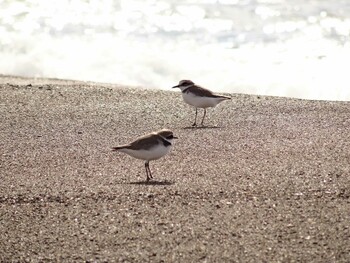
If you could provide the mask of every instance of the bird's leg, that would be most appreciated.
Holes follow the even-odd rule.
[[[197,113],[197,107],[196,109],[195,116],[195,120],[193,124],[192,125],[193,127],[197,125],[196,123]]]
[[[153,177],[151,171],[149,167],[149,161],[148,163],[148,167],[150,179],[151,177],[153,180]]]
[[[152,178],[153,178],[151,171],[149,167],[149,161],[146,161],[145,165],[147,176],[147,181],[148,181]]]
[[[201,123],[202,127],[203,125],[206,114],[206,108],[204,108],[204,113]]]
[[[151,177],[149,175],[149,161],[146,161],[145,163],[146,177],[146,181],[149,181]]]

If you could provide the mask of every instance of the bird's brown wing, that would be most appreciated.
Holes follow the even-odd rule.
[[[140,137],[133,142],[128,145],[127,147],[128,149],[137,150],[143,149],[147,150],[150,149],[161,142],[161,138],[159,135],[155,134],[151,134]]]
[[[192,93],[197,96],[204,97],[215,97],[215,96],[211,91],[201,87],[197,85],[194,85],[184,90],[183,92],[188,93]]]
[[[192,93],[197,96],[201,97],[205,97],[218,98],[230,99],[230,98],[226,96],[218,95],[215,94],[209,90],[197,85],[194,85],[182,91],[185,93]]]
[[[183,92],[193,93],[194,95],[202,97],[220,98],[227,99],[232,99],[229,97],[221,95],[217,95],[215,94],[211,91],[202,87],[197,85],[194,85],[184,90]]]

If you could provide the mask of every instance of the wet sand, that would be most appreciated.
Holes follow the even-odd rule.
[[[350,262],[350,102],[309,101],[285,98],[230,94],[233,100],[224,102],[207,112],[206,127],[192,129],[194,109],[184,103],[180,92],[168,91],[130,88],[116,85],[46,79],[32,79],[0,76],[0,128],[0,262],[234,262]],[[111,147],[128,142],[139,136],[163,128],[169,128],[179,137],[169,155],[149,164],[155,179],[147,185],[143,162],[121,153],[110,152]]]

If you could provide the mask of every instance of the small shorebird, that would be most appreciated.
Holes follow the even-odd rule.
[[[171,88],[180,88],[182,93],[183,98],[186,103],[195,107],[196,109],[195,116],[195,120],[192,126],[196,126],[197,112],[197,108],[204,108],[204,114],[201,123],[202,126],[206,115],[206,108],[210,107],[214,107],[221,102],[225,100],[232,99],[229,97],[220,95],[216,95],[209,90],[199,86],[190,80],[181,80],[178,85]]]
[[[149,181],[152,177],[153,179],[151,171],[149,167],[149,163],[151,160],[155,160],[160,158],[165,155],[170,151],[172,144],[173,139],[178,139],[174,136],[172,131],[164,129],[157,132],[153,132],[138,138],[134,141],[128,144],[118,146],[112,148],[112,151],[117,151],[125,153],[135,158],[145,160],[145,165],[147,179],[145,180]]]

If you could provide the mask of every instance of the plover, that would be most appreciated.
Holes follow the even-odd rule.
[[[186,103],[195,107],[196,110],[195,115],[195,120],[192,126],[196,126],[197,112],[197,108],[204,108],[204,114],[201,123],[202,126],[206,115],[206,108],[210,107],[214,107],[221,102],[225,100],[232,99],[229,97],[215,94],[209,90],[199,86],[190,80],[181,80],[178,85],[171,88],[180,88],[182,93],[183,98]]]
[[[138,138],[134,141],[128,144],[118,146],[112,148],[112,151],[117,151],[125,153],[135,158],[145,160],[146,180],[148,181],[152,178],[152,174],[149,165],[150,160],[155,160],[160,158],[165,155],[169,152],[173,144],[173,140],[178,138],[174,136],[172,131],[164,129],[157,132],[153,132]]]

